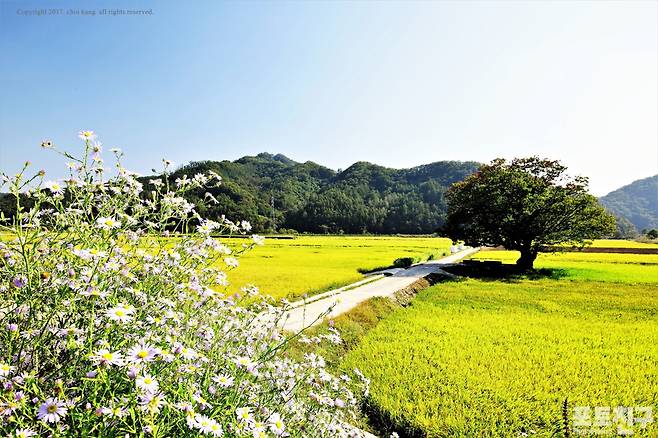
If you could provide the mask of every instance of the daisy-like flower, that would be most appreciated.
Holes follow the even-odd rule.
[[[213,221],[208,220],[204,220],[201,224],[196,227],[197,231],[198,232],[204,234],[208,234],[212,232],[219,224]]]
[[[107,230],[119,228],[121,226],[121,222],[113,218],[109,217],[99,217],[96,222],[99,227],[99,228]]]
[[[100,298],[104,298],[108,295],[108,291],[102,291],[96,288],[92,287],[88,287],[86,290],[79,292],[80,295],[91,298],[94,297]]]
[[[255,234],[251,236],[251,239],[255,245],[261,246],[264,245],[265,239],[264,237],[257,235],[256,236]]]
[[[106,366],[108,365],[121,366],[124,364],[124,360],[123,355],[119,352],[112,352],[107,349],[101,349],[90,357],[95,366]]]
[[[28,278],[23,275],[18,275],[12,279],[12,284],[17,288],[21,288],[27,285],[27,279]]]
[[[221,425],[215,421],[213,421],[210,426],[210,434],[213,436],[220,437],[218,436],[223,436],[223,430]]]
[[[43,187],[49,190],[52,194],[56,195],[60,195],[64,194],[64,186],[56,181],[46,181],[43,185]]]
[[[265,426],[261,423],[255,423],[252,428],[251,433],[252,431],[252,437],[257,438],[267,438],[267,435]]]
[[[228,280],[227,274],[224,272],[218,272],[216,275],[215,279],[215,283],[221,286],[228,286],[229,283]]]
[[[210,408],[213,406],[199,393],[197,393],[193,395],[193,400],[199,404],[202,409]]]
[[[148,375],[141,376],[136,379],[136,387],[146,392],[155,393],[158,389],[159,385],[156,379],[154,379],[151,375],[147,374]]]
[[[140,397],[139,402],[141,408],[155,414],[159,413],[161,408],[165,403],[165,397],[161,394],[145,393]]]
[[[247,369],[247,371],[251,372],[256,368],[257,364],[251,361],[251,359],[247,357],[239,357],[235,362],[238,367],[245,368]]]
[[[157,355],[158,351],[153,347],[147,344],[141,344],[133,347],[129,350],[127,356],[128,360],[132,363],[138,364],[153,361]]]
[[[78,134],[79,138],[86,141],[88,140],[91,141],[95,139],[96,137],[94,131],[86,130],[84,131],[80,131]]]
[[[182,346],[179,351],[180,355],[185,359],[188,360],[192,360],[198,357],[198,353],[193,349]]]
[[[270,416],[269,423],[270,430],[276,435],[279,436],[284,434],[285,430],[285,425],[281,419],[279,413],[275,413]]]
[[[226,265],[227,266],[231,268],[235,268],[239,266],[239,261],[236,259],[238,258],[230,257],[226,257],[228,258],[224,258],[224,262]]]
[[[124,323],[130,321],[134,312],[134,308],[132,306],[125,304],[120,304],[108,310],[107,310],[106,314],[108,318],[114,321],[120,322]]]
[[[74,327],[70,327],[66,328],[62,328],[57,331],[57,334],[61,337],[77,336],[81,335],[85,332],[84,331],[78,328]]]
[[[33,431],[29,429],[19,429],[15,431],[13,436],[16,438],[29,438],[33,437],[37,435],[36,432]]]
[[[101,414],[116,418],[120,418],[125,417],[128,413],[129,412],[125,408],[117,406],[113,407],[103,407],[101,410]]]
[[[242,220],[240,224],[241,228],[245,231],[251,231],[252,227],[249,221]]]
[[[245,407],[241,408],[237,408],[236,411],[236,415],[238,419],[241,423],[244,422],[250,423],[249,422],[253,421],[253,416],[249,407]]]
[[[211,427],[214,422],[215,421],[206,416],[201,414],[197,414],[194,418],[194,423],[196,428],[200,430],[202,433],[206,434],[211,432]]]
[[[230,387],[232,386],[234,382],[234,378],[232,376],[224,375],[218,375],[220,376],[216,376],[212,377],[212,381],[216,383],[220,386],[226,388]]]
[[[96,248],[93,248],[89,250],[88,249],[89,255],[92,258],[102,258],[106,257],[107,253]]]
[[[0,376],[7,376],[16,368],[13,366],[11,366],[5,363],[0,363]]]
[[[48,398],[45,402],[40,405],[38,409],[37,414],[38,419],[48,423],[56,423],[60,421],[62,417],[66,416],[67,410],[65,403],[56,398]]]
[[[206,192],[204,196],[206,198],[210,199],[214,204],[218,204],[219,202],[211,193],[207,192]]]
[[[62,184],[56,181],[48,181],[44,183],[44,188],[50,190],[52,194],[61,195],[63,194],[64,190],[64,188]]]

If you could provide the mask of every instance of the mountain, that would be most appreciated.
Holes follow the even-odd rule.
[[[228,218],[249,220],[257,233],[274,228],[321,233],[430,233],[443,223],[446,211],[444,192],[453,183],[461,180],[479,167],[479,163],[450,161],[438,162],[408,169],[393,169],[359,161],[340,173],[312,162],[299,163],[281,154],[262,153],[255,156],[247,156],[234,161],[211,161],[193,162],[178,169],[171,175],[174,179],[185,174],[189,176],[211,170],[221,175],[225,183],[209,192],[218,200],[218,204],[199,208],[202,216],[213,218],[225,213]],[[200,200],[206,191],[189,194],[190,201]]]
[[[658,229],[658,175],[641,179],[607,194],[599,199],[600,203],[618,218],[618,224],[627,227],[629,223],[635,228],[635,232],[647,229]]]
[[[406,169],[394,169],[359,161],[343,171],[338,172],[310,161],[299,163],[281,154],[262,153],[255,156],[246,156],[234,161],[206,161],[192,162],[177,169],[171,176],[172,181],[185,174],[191,176],[211,170],[221,175],[224,179],[222,186],[208,190],[217,200],[217,204],[203,205],[206,190],[188,193],[185,197],[196,204],[202,217],[217,218],[224,214],[233,220],[247,220],[251,222],[255,232],[296,230],[300,232],[329,233],[421,234],[434,232],[444,221],[447,208],[443,195],[449,186],[476,171],[480,164],[475,162],[441,161]],[[600,202],[617,217],[618,237],[631,237],[644,228],[658,228],[658,175],[631,183],[600,198]],[[14,202],[9,194],[0,194],[0,210],[8,217],[12,216]],[[143,177],[144,188],[149,191],[149,177]]]

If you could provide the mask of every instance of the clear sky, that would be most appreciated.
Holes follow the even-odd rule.
[[[77,130],[94,129],[106,148],[119,147],[126,151],[128,168],[147,174],[164,156],[179,164],[201,159],[231,159],[264,151],[283,153],[298,161],[312,160],[336,169],[363,160],[398,168],[442,160],[488,161],[496,157],[537,155],[560,159],[573,171],[590,177],[592,193],[600,195],[639,178],[658,173],[658,1],[554,1],[319,2],[113,1],[17,1],[0,0],[0,169],[14,172],[26,158],[54,178],[65,175],[63,162],[38,147],[43,138],[70,149],[78,148]],[[152,9],[152,15],[136,16],[97,14],[103,8]],[[32,9],[63,8],[63,15],[28,15]],[[67,15],[67,9],[95,9],[96,16]]]

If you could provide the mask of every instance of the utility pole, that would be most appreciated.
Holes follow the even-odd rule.
[[[270,202],[271,212],[271,217],[272,231],[276,231],[275,212],[274,207],[275,209],[274,201],[274,197],[272,193]]]

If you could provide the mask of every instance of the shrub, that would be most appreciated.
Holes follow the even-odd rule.
[[[248,233],[251,226],[246,222],[235,223],[221,216],[215,221],[201,218],[182,195],[187,191],[220,183],[217,174],[186,176],[173,181],[169,177],[170,163],[164,160],[163,175],[148,182],[148,194],[134,174],[121,167],[121,152],[115,149],[116,172],[108,176],[94,133],[89,131],[79,133],[85,145],[82,158],[56,150],[49,141],[42,144],[69,159],[70,176],[64,182],[44,180],[44,172],[29,177],[27,164],[16,177],[2,176],[16,200],[16,217],[3,225],[0,253],[0,435],[5,436],[235,436],[346,436],[358,433],[348,424],[354,420],[357,403],[349,376],[334,377],[325,370],[323,358],[309,354],[301,364],[286,358],[289,340],[278,328],[287,309],[264,300],[245,308],[240,296],[225,296],[222,292],[228,283],[228,272],[238,266],[239,255],[264,241],[257,235],[237,254],[209,234]],[[34,204],[25,209],[22,194],[27,194]],[[247,287],[243,295],[256,295],[256,287]],[[338,342],[334,333],[326,339]]]
[[[400,258],[396,259],[393,263],[393,266],[397,268],[407,268],[416,263],[420,260],[416,257],[402,257],[404,258]]]

